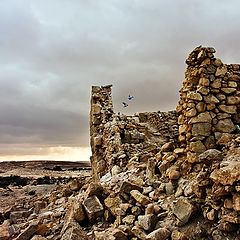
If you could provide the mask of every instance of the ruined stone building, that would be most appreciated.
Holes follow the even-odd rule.
[[[220,147],[222,142],[231,137],[231,133],[238,131],[237,127],[240,122],[240,65],[236,64],[223,64],[221,60],[214,57],[215,50],[211,48],[197,47],[189,56],[186,61],[187,67],[182,87],[180,90],[180,99],[176,111],[166,112],[151,112],[139,113],[132,116],[119,115],[114,113],[111,92],[111,86],[99,87],[93,85],[92,90],[90,121],[90,130],[92,154],[92,164],[97,173],[101,176],[110,171],[112,166],[118,166],[123,169],[126,165],[133,157],[148,158],[157,153],[163,144],[170,141],[177,146],[184,148],[189,162],[195,162],[197,155],[208,149]]]
[[[103,219],[109,223],[109,227],[94,232],[95,239],[99,240],[115,235],[113,239],[176,240],[209,240],[240,239],[240,110],[240,65],[234,64],[225,64],[214,56],[215,49],[200,46],[192,51],[186,61],[187,67],[176,111],[162,112],[151,112],[137,113],[132,116],[121,115],[114,113],[111,92],[111,86],[92,87],[90,122],[90,134],[92,153],[91,159],[94,183],[103,187],[107,193],[105,197],[100,195],[101,205],[95,200],[96,206],[101,206]]]
[[[148,158],[156,154],[164,143],[171,141],[175,142],[177,138],[178,134],[177,116],[176,111],[164,112],[148,112],[135,114],[134,116],[130,116],[115,114],[113,108],[111,92],[111,85],[101,87],[93,86],[92,89],[91,110],[90,117],[90,130],[92,154],[92,163],[94,174],[101,176],[107,173],[114,166],[123,169],[132,158]]]
[[[189,161],[194,161],[196,155],[205,151],[205,150],[218,147],[223,139],[229,137],[230,140],[230,134],[239,130],[237,128],[240,121],[239,115],[240,111],[240,64],[223,64],[221,60],[214,57],[215,50],[212,48],[206,48],[198,47],[191,53],[186,61],[188,66],[185,75],[185,80],[183,81],[183,85],[180,91],[180,100],[177,109],[179,115],[178,119],[179,129],[179,141],[181,146],[185,147],[188,153],[188,157]]]

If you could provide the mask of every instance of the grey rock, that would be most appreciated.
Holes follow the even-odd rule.
[[[145,214],[147,215],[142,215],[138,216],[138,222],[139,226],[145,230],[146,231],[152,231],[154,228],[156,224],[158,219],[156,215],[152,214]]]
[[[31,239],[36,232],[38,228],[38,223],[32,223],[18,235],[15,240],[27,240]]]
[[[216,160],[221,161],[223,158],[222,152],[216,149],[210,149],[206,151],[199,155],[199,160],[201,161],[205,161],[203,160],[210,162],[210,161],[214,161]]]
[[[178,199],[176,203],[175,203],[173,208],[173,212],[180,221],[184,224],[188,222],[190,218],[193,214],[195,209],[193,205],[191,204],[187,198],[181,198],[179,199]]]
[[[103,206],[100,202],[98,198],[96,196],[92,196],[84,200],[83,205],[83,206],[85,210],[89,220],[92,221],[96,220],[97,218],[102,216],[104,212],[104,210]]]

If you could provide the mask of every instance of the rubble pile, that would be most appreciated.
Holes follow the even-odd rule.
[[[213,56],[215,50],[211,48],[198,47],[188,56],[187,63],[186,79],[180,92],[180,99],[177,111],[145,113],[140,113],[130,116],[114,113],[111,94],[111,86],[97,87],[92,88],[90,119],[90,136],[92,152],[91,162],[92,166],[92,177],[81,181],[76,179],[69,183],[59,185],[48,194],[31,196],[18,201],[13,209],[0,213],[0,239],[18,239],[44,240],[49,239],[72,240],[78,239],[115,240],[220,240],[240,240],[240,135],[238,131],[239,117],[239,91],[240,69],[238,64],[225,65]]]
[[[0,220],[0,240],[6,240],[10,239],[23,240],[32,239],[36,240],[53,239],[61,239],[65,232],[63,228],[66,224],[64,220],[68,207],[69,203],[74,196],[78,194],[80,190],[88,179],[88,178],[80,178],[69,181],[64,181],[67,183],[58,182],[54,184],[47,182],[44,184],[37,184],[32,182],[24,186],[11,184],[4,187],[5,193],[1,190],[3,198],[11,194],[13,199],[15,196],[15,201],[6,202],[5,207],[1,207]]]

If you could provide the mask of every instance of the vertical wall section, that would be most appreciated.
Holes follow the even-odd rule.
[[[93,173],[93,177],[98,178],[98,173],[104,172],[105,167],[106,169],[106,164],[103,156],[104,150],[102,147],[103,135],[104,127],[105,123],[112,121],[113,113],[112,93],[111,89],[112,85],[102,86],[103,87],[96,86],[92,86],[91,102],[90,119],[90,142],[92,153],[91,161]]]
[[[180,90],[180,99],[177,107],[179,128],[179,141],[182,146],[185,147],[188,153],[188,161],[195,161],[198,154],[204,152],[205,150],[218,147],[220,142],[224,139],[230,138],[231,134],[238,131],[240,121],[239,117],[240,107],[240,66],[237,64],[223,64],[222,61],[214,57],[215,49],[213,48],[200,47],[198,47],[191,53],[186,61],[187,65],[187,69],[185,75],[182,88]]]

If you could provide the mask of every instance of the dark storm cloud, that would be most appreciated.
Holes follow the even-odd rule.
[[[214,46],[218,51],[216,55],[226,62],[239,62],[240,51],[238,45],[240,38],[238,31],[240,20],[238,11],[240,3],[236,0],[227,1],[219,0],[208,1],[188,0],[137,0],[133,1],[123,0],[89,1],[69,0],[36,1],[24,0],[2,0],[0,4],[0,77],[0,144],[17,144],[22,143],[49,146],[55,145],[72,146],[88,146],[88,117],[91,85],[101,85],[113,83],[113,95],[116,112],[122,111],[121,102],[130,93],[136,97],[128,110],[129,113],[144,111],[171,110],[175,108],[178,98],[178,91],[184,78],[185,60],[189,52],[198,45]]]

